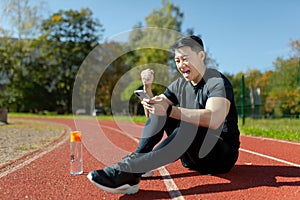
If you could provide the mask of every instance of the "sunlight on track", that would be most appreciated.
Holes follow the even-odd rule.
[[[241,148],[240,147],[240,151],[241,151],[252,154],[262,157],[273,160],[279,162],[290,165],[295,167],[299,167],[300,169],[300,165],[298,164],[297,164],[287,161],[277,158],[263,154],[248,150]]]

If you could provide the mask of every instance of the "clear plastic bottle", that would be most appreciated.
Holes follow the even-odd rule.
[[[82,174],[83,172],[83,167],[82,150],[82,143],[81,141],[82,135],[80,131],[72,131],[70,134],[70,173],[73,174]]]

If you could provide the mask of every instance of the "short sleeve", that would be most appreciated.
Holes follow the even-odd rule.
[[[175,105],[179,104],[178,103],[178,99],[176,95],[177,94],[179,93],[178,88],[179,88],[178,85],[178,81],[175,81],[171,83],[166,89],[163,94]]]
[[[217,77],[207,80],[211,83],[207,84],[211,86],[208,88],[209,94],[208,98],[209,97],[223,97],[231,101],[233,100],[233,90],[231,85],[228,80],[223,78],[224,77]]]

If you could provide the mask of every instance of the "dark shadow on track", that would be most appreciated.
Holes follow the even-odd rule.
[[[284,166],[270,166],[248,165],[236,165],[230,172],[226,174],[216,175],[217,177],[225,179],[230,181],[230,183],[210,184],[196,185],[192,188],[180,190],[180,191],[183,196],[188,195],[223,192],[226,191],[232,191],[241,190],[258,187],[265,186],[270,187],[293,186],[300,186],[300,167]],[[140,190],[137,194],[131,195],[126,195],[121,197],[120,199],[149,199],[153,199],[170,198],[168,192],[164,191],[144,190]],[[197,172],[191,171],[191,172],[179,174],[171,175],[174,180],[180,178],[195,176],[202,176]],[[147,180],[156,179],[163,179],[160,177],[152,177]]]

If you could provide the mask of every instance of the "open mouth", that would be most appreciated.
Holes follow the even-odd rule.
[[[185,70],[187,71],[181,71],[182,75],[186,78],[188,78],[188,77],[190,74],[190,70]]]

